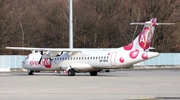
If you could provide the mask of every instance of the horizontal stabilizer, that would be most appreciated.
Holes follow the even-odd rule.
[[[156,25],[175,25],[175,23],[156,23]]]
[[[130,25],[151,25],[153,23],[140,23],[136,22],[138,23],[130,23]]]
[[[130,25],[174,25],[174,23],[130,23]]]
[[[149,47],[149,49],[156,49],[153,47]]]

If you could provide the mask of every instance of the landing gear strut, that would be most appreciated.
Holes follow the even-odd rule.
[[[73,69],[69,69],[68,72],[68,76],[75,76],[75,70]]]
[[[91,71],[90,74],[92,76],[97,76],[97,71]]]
[[[33,72],[35,71],[31,70],[28,70],[28,75],[34,75]]]

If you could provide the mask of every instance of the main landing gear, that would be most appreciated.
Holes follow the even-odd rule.
[[[75,70],[73,69],[69,69],[68,72],[68,76],[75,76]]]
[[[97,76],[97,71],[91,71],[90,74],[92,76]]]
[[[35,71],[31,70],[28,70],[28,75],[34,75],[33,72]]]

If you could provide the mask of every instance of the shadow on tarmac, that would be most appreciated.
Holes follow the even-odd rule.
[[[84,77],[82,76],[88,77],[86,76],[93,77],[134,77],[132,76],[127,74],[127,73],[119,71],[115,71],[117,72],[107,72],[109,73],[105,72],[99,72],[97,76],[90,76],[90,74],[88,73],[76,73],[76,75],[74,76],[69,76],[65,73],[55,73],[49,72],[51,73],[43,72],[35,72],[34,75],[29,75],[25,72],[12,72],[4,73],[0,73],[0,76],[57,76],[62,77],[60,76],[66,77],[64,76],[71,77]]]

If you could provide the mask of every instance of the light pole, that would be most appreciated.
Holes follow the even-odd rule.
[[[72,49],[73,47],[73,5],[72,2],[73,4],[72,0],[69,0],[69,48]]]

